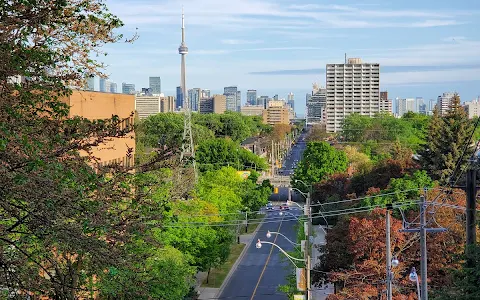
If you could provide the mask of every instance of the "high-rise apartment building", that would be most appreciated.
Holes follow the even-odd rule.
[[[477,98],[470,102],[465,102],[463,106],[467,114],[469,119],[471,119],[475,117],[480,117],[480,98]]]
[[[127,83],[123,82],[125,83],[122,83],[122,93],[125,94],[135,94],[135,84],[131,84]]]
[[[386,112],[392,114],[393,114],[392,104],[392,100],[390,99],[388,99],[388,93],[387,91],[384,91],[380,92],[380,100],[379,104],[380,108],[379,107],[380,112]]]
[[[294,103],[295,99],[294,98],[294,94],[291,92],[290,92],[287,97],[287,103],[292,110],[295,110]]]
[[[203,91],[199,88],[188,89],[188,98],[190,102],[190,107],[191,111],[199,111],[200,101],[202,92]]]
[[[326,81],[327,85],[326,90],[327,94],[326,99],[326,128],[328,132],[334,132],[341,131],[343,120],[349,115],[353,113],[357,113],[368,116],[373,116],[380,111],[380,90],[380,67],[378,63],[362,63],[361,59],[357,58],[351,58],[344,64],[326,64]]]
[[[117,83],[113,82],[109,82],[109,88],[111,93],[117,93]]]
[[[246,101],[247,105],[257,105],[257,91],[255,90],[247,90],[247,94],[246,97],[247,97]]]
[[[230,86],[224,88],[224,94],[226,97],[226,110],[229,111],[240,111],[241,95],[239,90],[238,92],[237,86]]]
[[[225,112],[226,110],[226,96],[224,95],[214,95],[213,97],[205,98],[200,99],[200,103],[199,112],[203,114],[212,113],[221,114]]]
[[[307,124],[319,124],[326,119],[325,118],[326,98],[327,90],[323,87],[319,87],[315,82],[313,85],[312,93],[307,96],[307,110],[306,112]]]
[[[238,112],[240,112],[241,104],[241,91],[237,91],[236,96],[237,105],[236,110]]]
[[[176,110],[180,111],[183,107],[183,103],[184,99],[182,89],[179,85],[177,88],[176,86],[176,100],[175,107],[176,105]]]
[[[290,124],[290,119],[289,108],[284,106],[271,106],[264,110],[263,111],[263,123],[271,125],[279,124],[283,124],[287,125]]]
[[[454,93],[448,92],[446,93],[444,93],[440,96],[438,96],[437,101],[437,108],[442,116],[446,115],[448,111],[453,99],[455,95]]]
[[[149,77],[149,88],[152,90],[152,94],[157,95],[161,94],[161,78],[159,77]]]
[[[99,91],[102,92],[107,92],[107,86],[106,88],[107,82],[108,81],[104,78],[100,78],[99,81]]]

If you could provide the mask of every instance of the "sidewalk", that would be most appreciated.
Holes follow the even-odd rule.
[[[325,236],[325,232],[322,226],[318,225],[312,227],[315,235],[314,240],[312,246],[312,250],[311,263],[312,269],[319,262],[319,258],[322,254],[316,246],[323,245],[326,243]],[[325,300],[329,294],[333,294],[334,290],[333,285],[329,284],[321,287],[312,287],[312,298],[316,300]]]
[[[262,226],[257,226],[256,230],[250,234],[240,235],[240,243],[244,244],[246,245],[237,260],[233,265],[228,274],[225,278],[220,288],[210,288],[202,287],[202,282],[206,279],[207,273],[205,272],[201,272],[197,273],[196,277],[197,285],[197,290],[199,294],[199,300],[207,300],[216,299],[220,295],[223,290],[243,258],[255,236],[258,230]]]

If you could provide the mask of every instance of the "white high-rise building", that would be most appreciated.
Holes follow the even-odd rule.
[[[415,99],[413,98],[406,98],[404,99],[396,98],[398,107],[397,108],[398,116],[401,117],[406,113],[409,112],[415,112],[416,107],[415,106]]]
[[[438,96],[437,101],[437,107],[439,111],[440,115],[444,116],[445,115],[446,115],[448,111],[453,99],[455,95],[454,93],[448,92],[447,93],[443,93],[443,95],[442,96]]]
[[[358,113],[362,115],[373,116],[380,111],[380,67],[378,63],[362,63],[361,59],[357,58],[351,58],[344,64],[327,64],[326,69],[326,121],[327,123],[326,128],[328,132],[334,132],[341,131],[343,119],[353,113]]]

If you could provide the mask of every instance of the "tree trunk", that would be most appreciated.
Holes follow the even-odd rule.
[[[208,268],[207,276],[206,281],[207,285],[209,282],[209,276],[211,268]]]

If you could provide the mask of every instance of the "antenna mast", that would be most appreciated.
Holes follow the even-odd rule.
[[[196,183],[198,178],[197,174],[195,158],[192,130],[192,125],[191,110],[187,92],[186,83],[186,65],[185,61],[187,52],[188,54],[188,49],[185,43],[185,30],[184,17],[183,6],[182,8],[182,26],[181,30],[182,34],[182,39],[181,44],[178,50],[181,57],[181,88],[183,97],[184,119],[184,129],[182,143],[182,149],[180,159],[182,163],[186,164],[190,162],[192,164]]]

